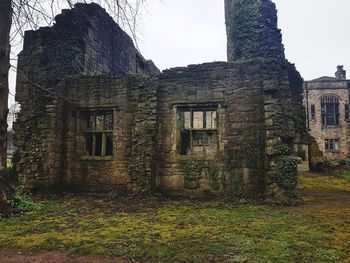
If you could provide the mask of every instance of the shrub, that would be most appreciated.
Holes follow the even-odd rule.
[[[287,144],[281,144],[277,147],[276,152],[276,154],[280,156],[286,156],[294,154],[294,148]]]
[[[286,190],[292,190],[296,188],[298,183],[298,177],[296,172],[297,170],[297,166],[300,161],[300,159],[294,156],[282,156],[277,159],[274,176],[273,177],[274,181],[281,187]]]
[[[296,187],[298,183],[297,166],[300,162],[300,158],[296,156],[293,147],[287,144],[280,144],[277,149],[277,156],[275,160],[275,164],[272,179],[273,182],[278,184],[278,186],[288,192],[293,192]]]
[[[343,179],[350,181],[350,171],[348,170],[346,171],[342,171],[336,174],[336,176],[337,176]]]
[[[40,210],[42,206],[40,205],[42,204],[35,203],[28,198],[28,197],[21,195],[13,195],[8,198],[8,202],[10,206],[21,211],[25,211]]]
[[[334,160],[324,160],[319,164],[321,171],[331,174],[336,174],[341,172],[344,171],[350,170],[350,159],[346,158],[348,159]]]

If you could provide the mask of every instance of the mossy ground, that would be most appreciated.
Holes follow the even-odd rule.
[[[263,205],[235,204],[223,201],[177,200],[153,199],[140,201],[125,199],[112,200],[107,198],[88,196],[69,196],[38,200],[44,207],[39,211],[34,211],[17,218],[0,219],[0,248],[4,249],[19,248],[27,250],[61,250],[81,254],[99,254],[155,262],[296,262],[346,262],[350,257],[350,182],[335,177],[301,176],[301,194],[306,203],[297,207],[278,207]]]
[[[350,182],[350,171],[342,171],[338,173],[337,176],[346,180]]]
[[[300,176],[300,183],[299,188],[304,189],[314,190],[318,190],[323,191],[321,190],[334,191],[346,191],[350,192],[350,173],[349,171],[345,171],[335,176],[329,176],[314,174],[309,174],[309,176],[305,175],[305,174]]]

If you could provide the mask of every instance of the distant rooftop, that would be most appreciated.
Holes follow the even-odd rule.
[[[325,76],[311,80],[309,81],[316,82],[321,82],[338,81],[349,81],[346,78],[346,71],[342,65],[338,65],[337,67],[337,71],[335,73],[335,77]]]
[[[311,80],[312,81],[324,82],[323,81],[325,82],[330,81],[334,81],[338,80],[337,78],[328,76],[325,76],[318,78]]]

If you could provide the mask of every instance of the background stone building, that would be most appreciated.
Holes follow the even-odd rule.
[[[349,100],[350,80],[346,80],[346,72],[343,68],[343,66],[338,66],[334,77],[322,77],[314,80],[308,81],[304,83],[304,104],[307,111],[307,123],[310,133],[316,140],[320,150],[323,152],[323,157],[326,159],[343,159],[349,157],[350,141],[350,117]]]
[[[171,69],[160,72],[151,61],[145,60],[135,48],[131,40],[102,8],[95,4],[78,4],[71,10],[65,10],[58,16],[53,27],[26,32],[24,48],[19,57],[16,99],[21,105],[21,111],[14,126],[20,158],[17,168],[22,184],[29,189],[48,189],[54,187],[92,191],[105,191],[118,189],[137,193],[150,191],[178,195],[204,195],[215,194],[257,196],[293,196],[296,183],[296,165],[285,167],[282,160],[294,160],[291,151],[295,136],[298,131],[296,123],[296,105],[301,103],[302,79],[293,65],[286,61],[280,31],[277,27],[277,13],[275,5],[269,0],[226,0],[226,12],[228,39],[228,62],[218,62]]]

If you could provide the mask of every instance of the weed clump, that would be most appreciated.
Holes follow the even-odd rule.
[[[23,195],[13,195],[8,198],[8,202],[11,207],[20,211],[23,212],[35,210],[40,210],[42,207],[42,205],[34,202],[27,197]]]

